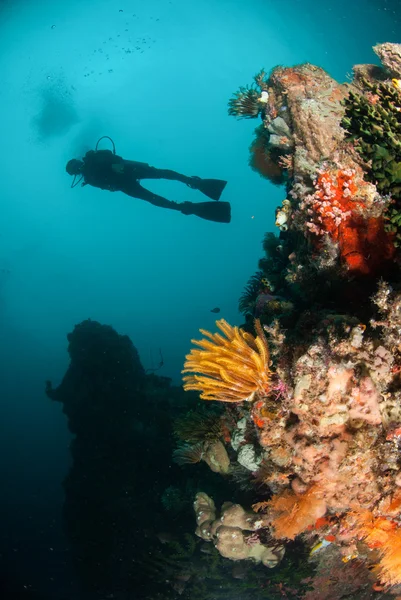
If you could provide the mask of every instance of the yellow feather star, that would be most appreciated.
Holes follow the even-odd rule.
[[[183,378],[185,390],[201,391],[201,399],[228,402],[238,402],[253,400],[255,394],[266,395],[269,389],[271,371],[269,367],[270,357],[266,338],[259,320],[255,320],[256,337],[237,327],[232,327],[222,318],[215,323],[225,336],[218,333],[213,334],[205,330],[200,330],[205,339],[190,341],[202,349],[193,349],[186,357],[183,373],[193,373]]]

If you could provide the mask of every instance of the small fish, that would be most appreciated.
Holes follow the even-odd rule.
[[[209,312],[215,313],[219,313],[221,309],[218,307],[216,307],[210,310],[212,311]]]
[[[343,563],[346,563],[353,559],[358,558],[359,555],[354,553],[355,554],[346,555],[348,556],[343,556],[341,560],[342,560]],[[369,570],[369,567],[368,568]]]
[[[324,539],[314,545],[310,552],[310,556],[314,554],[324,548],[328,546],[331,542]]]

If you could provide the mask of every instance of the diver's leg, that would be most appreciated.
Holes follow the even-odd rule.
[[[178,181],[183,183],[193,189],[198,190],[205,195],[213,200],[218,201],[227,183],[225,180],[211,179],[205,179],[194,176],[189,177],[175,171],[166,169],[159,169],[151,166],[145,163],[138,163],[129,161],[125,161],[127,174],[137,180],[146,179],[161,179]]]
[[[163,197],[156,194],[144,188],[136,181],[131,181],[133,182],[127,183],[123,186],[121,186],[120,191],[132,197],[144,200],[150,203],[155,206],[181,211],[182,206],[175,202],[168,200]]]
[[[125,164],[129,167],[131,167],[134,173],[136,179],[162,179],[178,181],[189,185],[194,183],[194,178],[183,175],[175,171],[166,169],[159,169],[151,166],[145,163],[138,163],[134,161],[125,161]]]
[[[231,219],[231,210],[229,202],[205,202],[197,204],[190,202],[184,202],[180,204],[166,199],[151,192],[143,187],[136,181],[128,181],[118,189],[131,197],[142,199],[156,206],[163,208],[167,208],[179,211],[185,215],[195,215],[206,220],[224,223],[229,223]]]
[[[175,171],[166,169],[159,169],[151,166],[145,163],[141,163],[132,161],[124,161],[125,167],[125,174],[130,177],[136,180],[147,179],[161,179],[178,181],[183,183],[193,189],[198,190],[205,195],[213,200],[218,201],[227,183],[227,181],[215,179],[205,179],[195,176],[189,177]]]

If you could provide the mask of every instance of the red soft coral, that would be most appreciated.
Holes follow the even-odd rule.
[[[388,261],[393,258],[395,251],[392,234],[385,231],[382,217],[365,216],[363,212],[367,207],[362,199],[367,185],[363,180],[359,181],[355,171],[351,169],[321,169],[315,182],[315,192],[304,200],[303,207],[310,216],[306,224],[310,232],[319,236],[314,242],[319,250],[322,243],[320,238],[324,234],[328,234],[333,241],[338,243],[342,261],[350,271],[364,275],[373,274],[383,267],[383,262]]]

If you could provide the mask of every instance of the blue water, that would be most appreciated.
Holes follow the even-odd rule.
[[[273,186],[248,167],[248,151],[255,123],[227,117],[227,101],[239,86],[249,83],[259,69],[308,61],[320,65],[342,82],[355,63],[378,62],[370,47],[380,41],[400,42],[401,8],[396,0],[315,1],[311,0],[154,0],[140,1],[85,0],[26,2],[0,1],[1,142],[0,303],[1,346],[0,391],[1,514],[6,518],[0,529],[0,554],[30,584],[57,599],[70,577],[59,558],[66,547],[60,533],[62,494],[61,484],[69,465],[69,435],[63,414],[44,396],[44,381],[59,382],[68,365],[66,334],[86,317],[105,323],[130,336],[146,369],[156,367],[162,350],[164,365],[159,373],[179,383],[183,359],[200,327],[212,329],[216,315],[209,311],[217,305],[230,324],[241,324],[237,303],[246,282],[256,270],[264,232],[274,229],[274,210],[284,197],[284,190]],[[112,137],[121,156],[188,174],[228,180],[223,198],[232,204],[232,224],[221,225],[155,207],[122,195],[88,187],[71,189],[65,165],[70,158],[84,154],[104,134]],[[177,182],[150,182],[149,189],[178,202],[204,200],[199,193]]]

